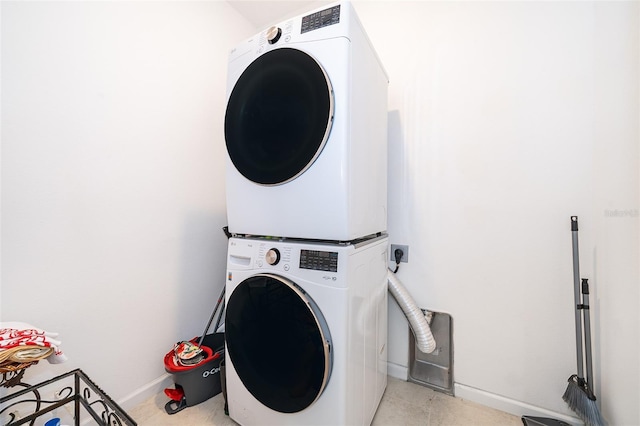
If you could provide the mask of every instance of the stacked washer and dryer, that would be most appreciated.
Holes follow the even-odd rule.
[[[263,31],[234,48],[229,56],[225,134],[227,150],[226,190],[229,231],[226,295],[226,384],[230,418],[243,425],[370,425],[387,382],[387,275],[388,239],[386,234],[387,176],[387,76],[350,3],[342,1],[294,18]]]

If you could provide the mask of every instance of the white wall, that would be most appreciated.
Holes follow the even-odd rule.
[[[27,371],[26,380],[31,383],[79,366],[116,400],[138,392],[164,375],[163,356],[176,341],[200,335],[224,283],[226,238],[220,229],[226,224],[224,184],[224,152],[223,129],[226,83],[226,57],[231,47],[252,32],[247,22],[223,2],[2,2],[2,268],[1,319],[25,321],[60,334],[69,362],[56,367],[43,362]]]
[[[401,266],[399,275],[421,307],[451,313],[454,323],[455,382],[457,395],[520,413],[539,408],[561,416],[572,414],[561,399],[569,376],[576,372],[572,285],[570,215],[579,215],[582,275],[591,279],[596,391],[605,417],[614,425],[640,424],[639,314],[638,229],[639,35],[638,3],[571,2],[364,2],[354,4],[389,74],[389,231],[392,243],[409,245],[409,263]],[[406,371],[408,338],[407,325],[395,303],[390,304],[390,370]]]

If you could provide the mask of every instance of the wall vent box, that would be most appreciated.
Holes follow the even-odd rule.
[[[409,368],[408,381],[419,384],[450,395],[454,395],[453,380],[453,356],[452,333],[452,320],[449,314],[434,312],[422,311],[432,318],[428,319],[432,333],[436,342],[436,349],[430,354],[423,353],[416,347],[414,334],[409,328]]]

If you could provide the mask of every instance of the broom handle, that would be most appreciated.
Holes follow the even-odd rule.
[[[577,374],[579,380],[584,380],[584,375],[583,366],[584,360],[582,346],[582,326],[579,306],[581,305],[580,288],[579,253],[578,244],[578,216],[571,216],[572,245],[573,263],[574,296],[575,318],[576,347],[577,363]]]
[[[586,382],[591,391],[594,391],[592,382],[593,374],[592,364],[591,341],[590,316],[589,301],[589,287],[587,279],[582,279],[582,306],[584,322],[586,365]]]

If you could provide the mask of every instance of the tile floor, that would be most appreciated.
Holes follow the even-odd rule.
[[[521,426],[522,422],[518,417],[465,400],[452,397],[412,383],[389,377],[387,389],[371,425],[378,426],[411,426],[415,425],[444,426],[472,425],[487,426]],[[164,393],[160,393],[135,407],[127,412],[142,426],[232,426],[237,424],[223,413],[223,398],[220,394],[194,407],[189,407],[174,415],[167,415],[164,410],[164,405],[168,400]]]

